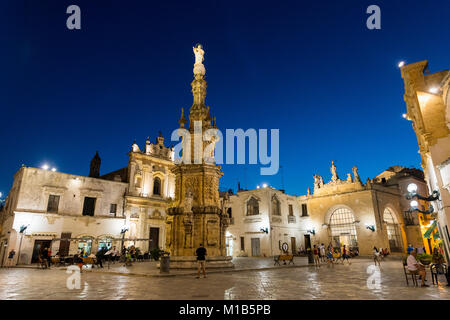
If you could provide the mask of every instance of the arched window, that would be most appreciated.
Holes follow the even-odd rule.
[[[272,198],[272,215],[281,215],[280,204],[280,202],[276,196],[274,195]]]
[[[247,216],[254,215],[259,215],[259,204],[258,200],[253,197],[252,197],[248,200],[247,205]]]
[[[153,194],[156,195],[161,195],[161,181],[159,177],[157,177],[154,179],[153,188]]]
[[[357,248],[357,240],[355,223],[355,219],[353,213],[349,209],[345,208],[339,208],[334,210],[330,218],[330,222],[329,223],[334,247],[340,247],[345,244],[348,248]]]
[[[386,226],[388,238],[390,249],[391,252],[402,252],[402,243],[400,229],[397,219],[395,215],[390,209],[386,208],[383,215],[383,219],[386,224]]]

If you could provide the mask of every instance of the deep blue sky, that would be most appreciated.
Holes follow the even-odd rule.
[[[0,191],[7,194],[15,173],[21,165],[40,166],[46,162],[66,173],[88,175],[90,159],[98,149],[102,160],[101,172],[106,173],[127,165],[127,154],[134,139],[143,147],[147,136],[154,140],[160,129],[167,138],[177,126],[181,107],[189,108],[192,103],[191,88],[193,61],[192,45],[199,42],[204,44],[208,86],[207,103],[216,117],[219,128],[280,128],[280,157],[286,192],[305,195],[307,187],[313,185],[312,173],[323,175],[326,183],[330,178],[330,161],[335,160],[341,178],[356,164],[362,178],[373,177],[391,165],[420,166],[417,142],[410,122],[400,117],[406,108],[403,99],[403,84],[397,64],[402,59],[408,63],[429,59],[431,72],[447,69],[450,63],[449,21],[450,4],[448,0],[418,1],[405,0],[373,1],[356,0],[350,1],[184,1],[42,0],[3,0],[0,4],[0,103],[1,113],[0,136],[2,155],[0,159]],[[239,179],[243,187],[253,188],[264,181],[281,189],[282,176],[259,176],[259,166],[225,165],[221,188],[235,188]],[[72,4],[80,5],[82,13],[82,30],[72,31],[66,28],[66,7]],[[366,7],[377,3],[382,9],[382,30],[366,29]]]

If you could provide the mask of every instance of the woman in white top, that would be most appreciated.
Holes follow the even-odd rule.
[[[376,247],[374,247],[373,252],[373,256],[375,264],[376,267],[377,264],[377,262],[379,266],[381,266],[380,261],[380,253]]]

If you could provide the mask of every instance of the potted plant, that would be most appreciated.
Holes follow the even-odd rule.
[[[422,254],[418,254],[417,256],[417,260],[421,262],[424,265],[429,265],[431,263],[432,259],[432,255],[431,255],[424,253]]]

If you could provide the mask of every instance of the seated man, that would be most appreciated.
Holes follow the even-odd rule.
[[[425,284],[426,278],[426,272],[425,267],[416,260],[417,251],[415,249],[411,251],[411,252],[407,259],[407,267],[410,272],[414,274],[417,274],[421,276],[422,283],[421,287],[427,287],[429,286]]]

